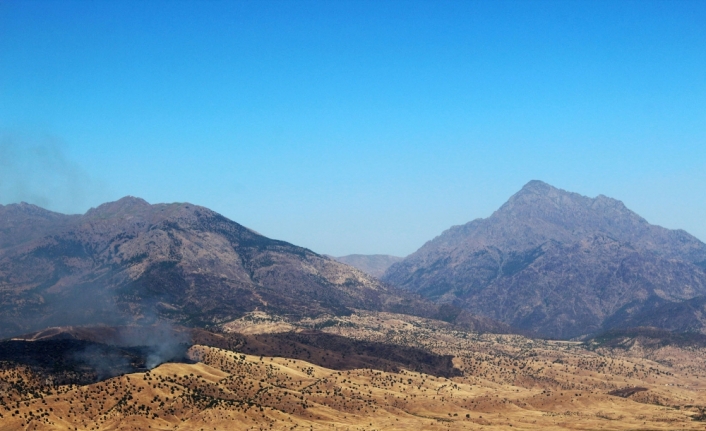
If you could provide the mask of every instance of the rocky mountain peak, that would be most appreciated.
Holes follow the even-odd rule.
[[[571,237],[577,237],[593,231],[605,233],[630,240],[649,227],[648,223],[641,217],[626,207],[621,201],[601,195],[592,198],[557,188],[543,182],[534,180],[530,182],[514,195],[488,219],[487,223],[495,225],[501,224],[512,231],[520,231],[528,238],[539,234],[540,240],[549,239],[564,241]]]
[[[686,232],[670,230],[650,224],[619,201],[602,195],[592,198],[569,192],[535,180],[528,183],[488,218],[475,220],[461,226],[452,227],[402,261],[391,266],[382,277],[384,281],[414,291],[437,301],[465,304],[469,311],[486,315],[524,329],[529,329],[554,336],[569,337],[599,329],[607,316],[631,302],[642,304],[645,298],[667,292],[669,297],[683,299],[706,293],[706,274],[702,269],[706,260],[706,245]]]
[[[578,207],[586,207],[590,206],[592,199],[576,193],[570,192],[557,188],[538,180],[533,180],[528,183],[519,191],[510,197],[506,203],[498,210],[499,213],[510,212],[525,211],[527,207],[533,207],[534,210],[547,210],[552,209],[556,210],[569,211],[574,210]]]
[[[140,198],[130,196],[126,196],[116,201],[105,203],[95,208],[88,210],[85,216],[90,217],[106,218],[107,217],[113,218],[128,215],[134,215],[149,209],[151,206],[148,202]]]
[[[557,190],[559,190],[547,183],[540,180],[531,180],[522,187],[522,188],[517,194],[527,193],[542,194],[546,194]]]

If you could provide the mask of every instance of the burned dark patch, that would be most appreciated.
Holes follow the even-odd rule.
[[[443,377],[450,377],[462,374],[452,363],[452,356],[435,354],[422,349],[391,344],[358,340],[345,337],[316,331],[250,335],[234,334],[216,334],[205,331],[195,331],[193,335],[193,343],[231,350],[253,355],[281,357],[304,360],[329,369],[344,370],[367,368],[395,372],[405,369]]]
[[[641,392],[647,391],[649,389],[642,387],[625,387],[608,392],[609,395],[616,396],[624,398],[627,398],[636,393]]]
[[[40,375],[50,376],[58,384],[88,384],[108,378],[127,373],[146,370],[145,364],[146,354],[139,348],[121,348],[80,340],[65,339],[63,340],[29,341],[21,340],[12,340],[0,342],[0,361],[27,366]]]

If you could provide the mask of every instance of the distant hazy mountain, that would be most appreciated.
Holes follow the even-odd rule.
[[[632,318],[645,323],[644,313],[656,306],[668,311],[670,305],[706,294],[706,245],[682,230],[670,230],[650,224],[618,201],[604,196],[590,198],[558,189],[539,181],[531,181],[487,219],[478,219],[461,226],[452,227],[408,257],[388,269],[382,280],[418,293],[442,303],[451,303],[470,311],[549,336],[568,338],[593,333],[603,329],[628,325]]]
[[[336,260],[359,269],[364,272],[375,277],[381,277],[391,265],[402,260],[404,258],[388,255],[369,255],[354,254],[335,258]]]
[[[440,307],[411,294],[385,286],[376,279],[354,268],[301,247],[265,237],[208,209],[187,203],[151,205],[139,198],[128,197],[89,210],[85,215],[69,216],[53,213],[28,204],[0,206],[0,337],[58,325],[147,323],[161,318],[191,326],[210,326],[229,321],[253,310],[297,318],[322,314],[347,315],[355,308],[377,311],[393,311],[460,321],[468,326],[493,327],[489,319],[477,320],[455,308]]]

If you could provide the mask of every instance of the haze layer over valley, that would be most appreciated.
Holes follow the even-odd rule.
[[[404,258],[388,255],[369,255],[354,254],[350,255],[338,257],[334,259],[359,269],[364,272],[377,278],[380,278],[390,266],[402,260]]]

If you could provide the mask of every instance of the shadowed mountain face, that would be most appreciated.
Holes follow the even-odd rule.
[[[231,320],[246,312],[258,309],[274,314],[297,317],[326,313],[344,315],[354,308],[397,311],[432,316],[438,308],[409,294],[389,288],[361,271],[292,244],[267,238],[205,208],[189,204],[169,204],[151,205],[140,199],[129,197],[90,210],[83,216],[65,216],[24,204],[0,207],[0,337],[58,325],[150,323],[158,319],[166,319],[191,326],[207,326]]]
[[[452,227],[399,263],[392,265],[383,276],[383,280],[418,293],[442,303],[450,303],[523,329],[532,330],[547,336],[569,338],[597,332],[605,327],[625,326],[634,317],[639,317],[646,307],[676,303],[706,294],[706,245],[684,231],[667,229],[650,224],[616,200],[602,196],[593,199],[558,189],[539,181],[531,181],[488,219],[478,219],[464,225]]]
[[[367,255],[354,254],[340,257],[335,257],[336,260],[359,269],[364,272],[375,277],[381,277],[391,265],[402,260],[404,258],[388,255]]]

